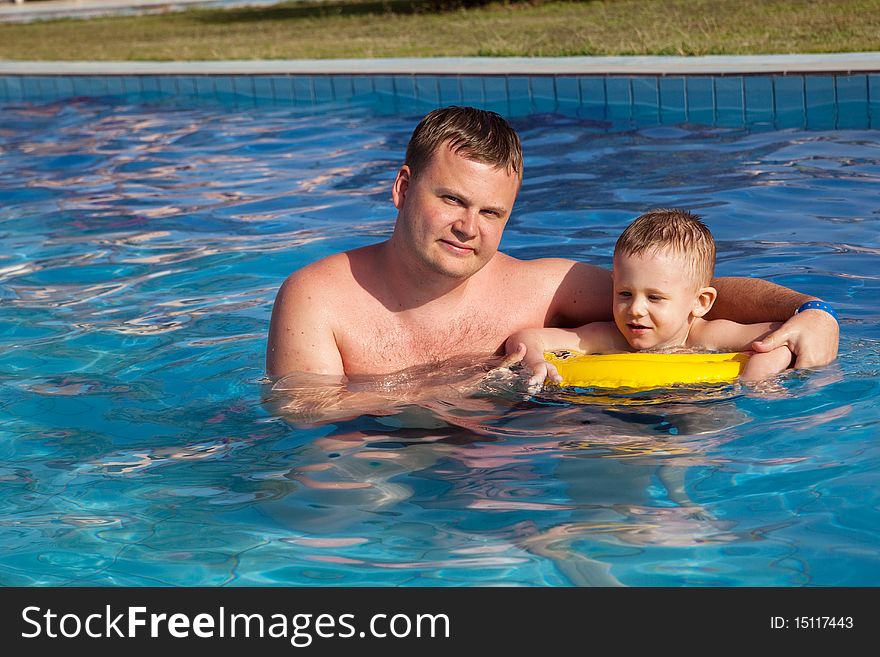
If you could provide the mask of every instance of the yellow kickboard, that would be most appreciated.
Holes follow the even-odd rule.
[[[668,354],[635,352],[629,353],[592,355],[563,352],[558,354],[547,352],[544,357],[555,366],[563,379],[562,386],[598,388],[624,388],[647,389],[689,384],[714,384],[734,381],[742,371],[750,356],[743,353],[688,353]]]

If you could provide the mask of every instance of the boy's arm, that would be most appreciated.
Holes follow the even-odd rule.
[[[723,351],[748,351],[755,340],[760,340],[779,328],[779,323],[740,324],[727,320],[714,320],[703,323],[694,338],[701,346]],[[768,378],[785,370],[791,365],[792,353],[787,346],[782,346],[765,353],[757,353],[752,355],[739,378],[746,381],[756,381]]]
[[[505,344],[505,351],[508,356],[513,356],[512,362],[521,361],[531,374],[528,385],[541,385],[547,378],[559,384],[562,379],[554,366],[545,360],[544,355],[545,351],[557,349],[579,350],[580,339],[575,329],[543,328],[545,329],[526,329],[518,331],[509,337]]]
[[[724,319],[715,319],[695,326],[687,343],[714,350],[735,352],[749,351],[753,342],[763,339],[783,325],[779,322],[766,322],[750,324],[742,324]]]
[[[621,347],[616,337],[622,338],[613,323],[598,322],[571,329],[546,328],[520,330],[509,337],[505,344],[506,355],[513,356],[512,363],[521,360],[532,374],[528,385],[542,384],[547,378],[560,384],[562,379],[554,366],[545,360],[544,353],[548,351],[562,350],[591,352],[617,350]]]
[[[576,329],[541,328],[543,329],[526,329],[518,331],[509,337],[506,342],[506,353],[509,355],[516,352],[519,344],[524,344],[527,349],[527,356],[523,359],[526,363],[540,359],[543,360],[543,352],[561,349],[580,351],[581,339]]]
[[[839,326],[832,316],[822,310],[807,310],[795,315],[795,311],[804,303],[815,298],[760,279],[725,277],[713,279],[712,284],[718,291],[717,300],[707,318],[724,318],[746,323],[750,323],[766,320],[775,320],[784,322],[779,329],[773,331],[762,340],[750,346],[760,352],[770,351],[785,345],[797,356],[795,367],[799,368],[814,367],[828,364],[836,358],[839,338]]]
[[[760,381],[771,377],[785,370],[790,367],[792,358],[792,352],[786,347],[780,347],[770,352],[753,354],[749,359],[740,375],[740,380],[747,381]]]
[[[745,323],[752,323],[771,320],[784,322],[780,329],[772,333],[764,340],[753,345],[754,349],[761,352],[769,351],[783,345],[788,346],[797,357],[795,367],[804,368],[826,365],[836,358],[839,338],[839,327],[835,319],[821,310],[808,310],[795,315],[795,311],[804,303],[816,298],[761,279],[740,277],[713,278],[712,285],[718,292],[718,298],[706,319],[723,318]],[[557,326],[570,326],[611,319],[612,282],[610,272],[599,267],[555,259],[539,261],[549,280],[561,275],[549,315],[548,323]],[[558,270],[561,266],[565,271],[560,275]]]

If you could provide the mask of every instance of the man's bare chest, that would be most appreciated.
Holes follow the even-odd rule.
[[[511,332],[511,316],[493,314],[487,309],[472,309],[468,312],[442,314],[438,313],[365,313],[336,330],[336,337],[346,372],[388,373],[419,365],[443,361],[460,355],[483,353],[489,355],[498,351]]]

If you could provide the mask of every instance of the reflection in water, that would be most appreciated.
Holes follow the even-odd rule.
[[[608,397],[572,396],[572,391],[547,389],[536,399],[529,395],[524,378],[493,360],[476,366],[474,357],[347,382],[314,375],[293,374],[277,382],[266,398],[282,416],[299,423],[310,417],[304,407],[317,402],[314,419],[335,406],[351,402],[358,408],[347,421],[334,412],[335,426],[325,436],[301,447],[287,477],[301,485],[283,499],[264,504],[264,510],[287,529],[318,537],[368,535],[380,519],[405,514],[410,506],[482,517],[456,527],[461,542],[496,546],[492,550],[527,558],[550,559],[569,585],[618,585],[602,555],[605,550],[649,546],[691,546],[751,539],[689,497],[687,485],[688,470],[714,466],[713,450],[736,437],[736,428],[750,418],[736,407],[731,387],[668,391],[667,396],[615,395],[612,407]],[[459,554],[472,554],[472,546],[453,549],[443,567],[466,567]],[[412,564],[383,561],[369,562],[370,567],[429,568],[427,563]],[[421,488],[443,487],[442,502],[421,493]]]
[[[360,105],[247,107],[81,98],[52,103],[7,103],[0,128],[0,483],[0,585],[426,585],[614,583],[658,585],[862,585],[880,582],[876,556],[880,450],[876,440],[880,347],[876,338],[878,141],[876,131],[816,131],[686,125],[656,129],[546,113],[516,120],[528,157],[526,176],[502,248],[517,258],[566,257],[606,267],[620,229],[648,207],[693,207],[707,219],[719,244],[718,273],[758,275],[827,299],[843,316],[840,367],[786,376],[779,390],[670,391],[648,396],[550,390],[530,396],[517,377],[479,358],[362,382],[286,381],[260,403],[266,336],[274,293],[290,272],[330,253],[378,242],[390,234],[394,214],[387,194],[417,115]],[[309,388],[329,409],[360,395],[364,409],[312,427],[296,399]]]

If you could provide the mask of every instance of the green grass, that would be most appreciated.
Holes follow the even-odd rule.
[[[14,60],[181,60],[468,56],[675,55],[849,52],[880,50],[880,0],[615,0],[575,2],[513,2],[385,0],[306,0],[272,7],[225,10],[195,10],[173,14],[0,25],[0,58]]]

